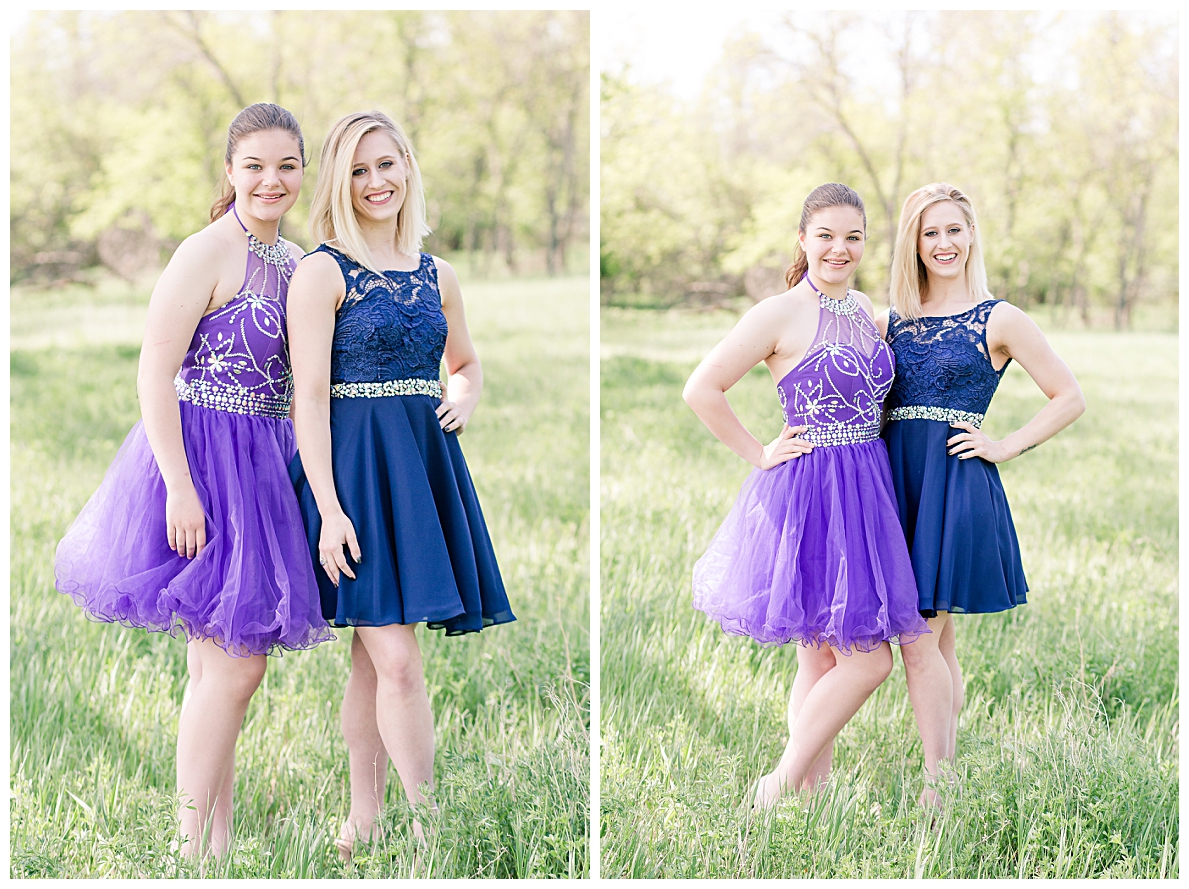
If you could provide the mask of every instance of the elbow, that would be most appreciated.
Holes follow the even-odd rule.
[[[1080,388],[1079,386],[1071,393],[1070,400],[1071,422],[1077,419],[1085,413],[1087,407],[1085,398]]]
[[[686,383],[682,392],[682,397],[684,401],[691,409],[695,409],[695,403],[697,396],[697,391],[692,376]]]

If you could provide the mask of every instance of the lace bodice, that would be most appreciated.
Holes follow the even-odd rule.
[[[421,254],[419,267],[413,271],[386,271],[380,274],[367,269],[336,249],[324,244],[315,249],[328,253],[338,262],[346,283],[346,296],[337,313],[331,353],[331,385],[395,381],[438,381],[449,326],[443,313],[435,263],[429,254]],[[390,394],[409,394],[395,391]]]
[[[269,247],[248,233],[248,251],[244,282],[238,294],[220,308],[200,319],[174,385],[180,399],[205,407],[237,413],[276,417],[288,416],[293,387],[286,333],[286,302],[288,286],[296,264],[283,240]]]
[[[895,362],[891,351],[881,338],[873,321],[849,292],[842,301],[819,297],[820,312],[817,332],[804,358],[776,384],[785,419],[789,426],[807,425],[811,428],[802,437],[818,445],[841,445],[873,440],[878,437],[883,400],[892,384]]]
[[[895,354],[897,374],[887,399],[890,419],[934,419],[950,421],[961,419],[980,425],[1007,365],[996,372],[991,362],[986,341],[986,325],[991,312],[999,301],[991,298],[958,315],[904,319],[892,309],[889,316],[887,340]]]

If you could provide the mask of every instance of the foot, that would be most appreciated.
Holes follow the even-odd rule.
[[[778,776],[774,772],[762,776],[756,783],[753,794],[752,805],[752,810],[766,810],[775,806],[784,794],[784,788]]]
[[[374,822],[364,822],[348,819],[343,825],[338,836],[333,841],[336,851],[343,862],[348,865],[352,859],[355,846],[358,841],[370,842],[373,838]]]

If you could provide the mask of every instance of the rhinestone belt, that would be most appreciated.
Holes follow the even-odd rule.
[[[288,399],[247,389],[220,385],[201,380],[187,382],[179,376],[175,377],[174,384],[179,400],[188,402],[200,407],[234,413],[276,418],[288,418],[290,406]]]
[[[841,423],[834,423],[812,426],[805,432],[797,436],[817,446],[836,446],[869,442],[878,438],[880,430],[879,422],[856,425]],[[795,418],[789,421],[790,426],[800,425]]]
[[[915,419],[921,419],[943,421],[952,424],[956,422],[967,422],[980,429],[985,414],[970,412],[948,408],[932,406],[903,406],[891,409],[888,414],[888,421]]]
[[[331,398],[359,397],[374,398],[391,396],[426,395],[442,398],[442,383],[436,379],[402,379],[377,382],[357,382],[332,384],[330,388]]]

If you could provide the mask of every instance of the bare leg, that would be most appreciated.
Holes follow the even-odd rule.
[[[233,833],[234,758],[227,776],[218,793],[215,804],[212,824],[225,825],[227,834]],[[199,647],[194,642],[187,642],[187,666],[189,677],[180,712],[185,713],[187,704],[195,688],[200,684],[202,676],[202,658]]]
[[[922,741],[927,781],[919,799],[920,804],[938,806],[940,801],[937,793],[930,784],[938,779],[940,762],[949,756],[954,693],[952,673],[939,647],[947,625],[952,619],[950,613],[942,612],[936,617],[927,620],[931,633],[922,635],[911,642],[901,646],[901,653],[904,660],[908,692]]]
[[[351,785],[351,801],[350,812],[337,845],[344,858],[349,857],[356,837],[370,840],[374,821],[383,803],[388,761],[388,756],[379,731],[376,715],[377,693],[377,679],[375,667],[358,633],[354,632],[351,649],[352,667],[344,695],[341,718],[341,728],[348,747]]]
[[[797,649],[798,668],[794,678],[787,714],[790,739],[793,734],[797,716],[806,697],[819,679],[835,666],[834,656],[830,648],[824,645],[820,647],[799,645]],[[832,756],[834,743],[832,738],[819,757],[812,765],[801,788],[804,791],[815,792],[821,788],[828,779],[832,764]]]
[[[891,674],[892,662],[890,647],[885,643],[871,652],[852,651],[848,656],[835,651],[835,666],[815,683],[802,704],[785,751],[773,772],[761,778],[756,798],[756,805],[767,808],[774,804],[786,790],[803,786],[811,768],[823,751],[869,696]]]
[[[390,625],[379,627],[357,627],[356,634],[369,654],[376,676],[375,710],[380,737],[396,768],[406,795],[411,803],[432,803],[434,746],[434,726],[423,674],[423,664],[414,632],[415,625]],[[417,837],[423,837],[423,830],[419,822],[413,822]]]
[[[958,717],[964,702],[964,689],[961,669],[956,656],[956,632],[954,622],[952,618],[946,622],[939,641],[939,649],[951,673],[953,691],[950,730],[946,758],[952,761],[956,758],[956,737],[958,726]]]
[[[182,807],[179,814],[182,853],[187,856],[198,856],[202,847],[202,836],[210,822],[209,852],[219,856],[228,850],[231,837],[231,804],[229,787],[233,784],[233,766],[235,742],[251,697],[263,678],[267,659],[262,655],[239,658],[229,656],[211,640],[192,640],[186,657],[192,671],[190,688],[179,721],[177,748],[177,781]],[[193,669],[192,655],[199,661],[197,670]],[[219,803],[225,794],[227,798],[225,810]]]

